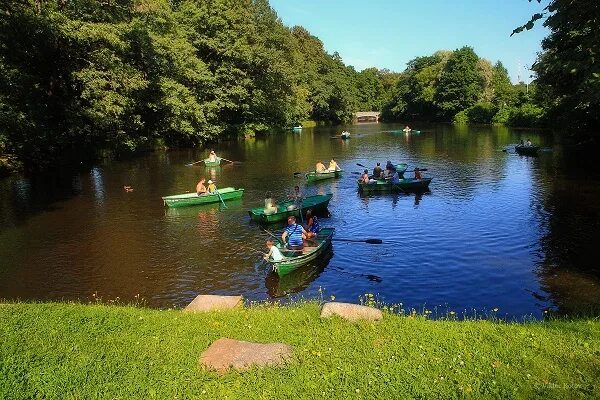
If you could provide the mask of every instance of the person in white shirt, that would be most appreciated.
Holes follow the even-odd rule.
[[[266,245],[269,250],[269,252],[264,255],[264,259],[267,261],[280,261],[284,258],[280,251],[274,244],[274,242],[270,239],[266,241]]]

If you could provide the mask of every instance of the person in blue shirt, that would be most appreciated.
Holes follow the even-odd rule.
[[[285,244],[287,241],[287,248],[293,250],[302,250],[304,246],[303,237],[307,237],[307,233],[301,225],[296,224],[296,218],[293,216],[289,216],[287,221],[288,225],[285,230],[282,234],[282,240]]]

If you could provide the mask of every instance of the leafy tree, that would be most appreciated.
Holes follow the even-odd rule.
[[[435,101],[441,112],[442,117],[449,118],[455,115],[456,113],[469,107],[477,102],[483,89],[483,83],[480,75],[477,70],[478,61],[478,57],[471,47],[466,46],[456,51],[450,56],[443,70],[435,94]]]

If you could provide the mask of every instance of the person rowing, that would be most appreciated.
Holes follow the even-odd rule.
[[[419,168],[415,168],[414,171],[414,173],[415,179],[420,180],[422,179],[422,176]]]
[[[330,172],[340,171],[341,169],[334,158],[333,157],[330,161],[328,169],[329,173]]]
[[[207,189],[204,184],[206,180],[205,178],[201,178],[196,187],[196,192],[198,196],[200,196],[207,193]]]
[[[283,243],[287,243],[287,248],[291,250],[302,250],[304,246],[303,237],[306,237],[307,233],[304,228],[300,225],[296,224],[296,220],[295,216],[289,216],[287,220],[288,225],[284,231],[281,236]]]
[[[412,129],[407,125],[407,126],[402,130],[407,133],[410,132],[411,132]]]
[[[209,155],[208,160],[210,162],[217,162],[219,159],[216,154],[214,150],[211,150]]]

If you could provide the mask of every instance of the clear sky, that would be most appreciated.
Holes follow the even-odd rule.
[[[286,26],[301,25],[323,42],[328,53],[338,52],[346,64],[352,65],[359,71],[368,67],[385,68],[399,72],[404,70],[408,61],[418,56],[430,55],[440,49],[453,50],[466,45],[473,47],[477,54],[493,63],[500,60],[508,70],[514,83],[519,79],[528,82],[531,73],[528,69],[536,59],[536,55],[541,49],[541,41],[549,32],[539,21],[533,29],[510,37],[512,30],[528,21],[532,14],[539,12],[548,2],[544,0],[540,6],[537,1],[517,0],[299,0],[270,0],[270,3]]]

